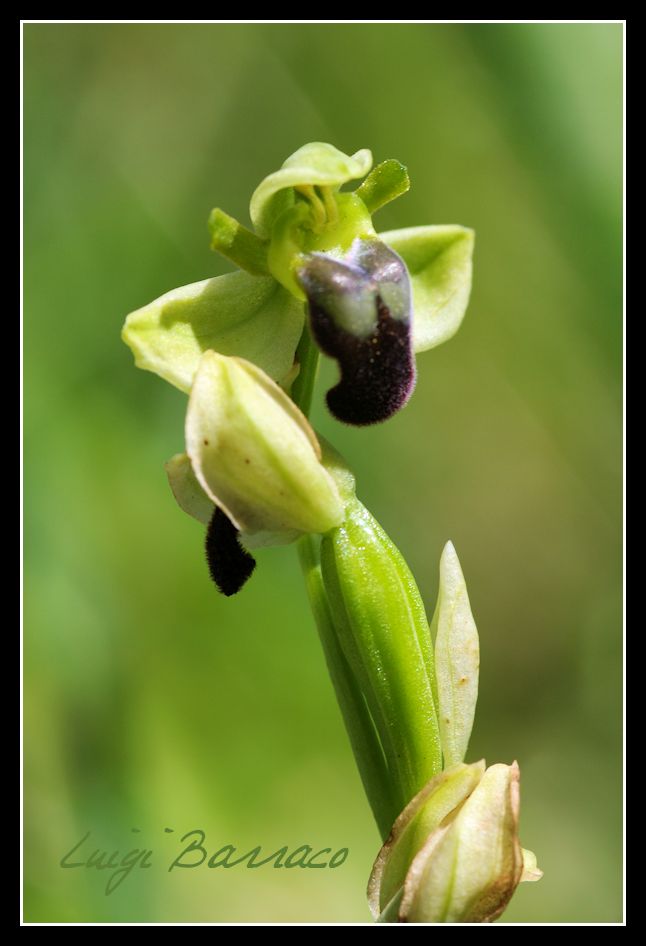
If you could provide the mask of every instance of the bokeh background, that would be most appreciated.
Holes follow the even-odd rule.
[[[432,613],[441,547],[451,537],[460,555],[482,639],[481,697],[469,757],[522,764],[522,842],[538,854],[545,879],[519,889],[504,918],[510,922],[622,920],[621,726],[621,251],[622,29],[620,25],[28,25],[24,26],[25,262],[25,919],[33,921],[368,921],[364,887],[379,843],[336,706],[291,547],[264,552],[253,580],[236,599],[220,598],[206,576],[201,527],[177,510],[161,464],[183,446],[184,395],[150,374],[137,371],[118,334],[126,314],[169,289],[231,268],[209,252],[206,219],[215,204],[246,221],[249,195],[260,180],[307,140],[328,140],[347,152],[370,146],[377,161],[394,156],[408,165],[414,187],[377,217],[381,229],[427,223],[461,223],[477,230],[473,295],[465,322],[453,341],[420,357],[417,393],[405,411],[384,426],[359,431],[342,428],[324,412],[321,396],[335,368],[324,366],[314,424],[343,451],[356,470],[361,496],[405,553]],[[349,847],[349,858],[339,870],[166,870],[181,834],[203,828],[208,848]],[[153,848],[153,869],[137,871],[106,898],[106,872],[59,869],[59,859],[89,830],[89,849]]]

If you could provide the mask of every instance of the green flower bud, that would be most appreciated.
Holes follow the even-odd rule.
[[[207,352],[202,357],[191,392],[186,421],[186,446],[194,474],[206,494],[222,510],[241,533],[251,538],[268,533],[292,536],[305,533],[325,533],[343,520],[343,504],[334,480],[321,463],[321,450],[315,435],[307,420],[281,388],[254,365],[241,359]]]
[[[402,890],[411,863],[430,835],[468,797],[478,784],[485,770],[484,760],[471,765],[460,764],[445,770],[433,778],[407,805],[396,820],[388,837],[375,862],[368,885],[368,900],[373,915],[376,919]]]
[[[502,914],[521,879],[523,871],[523,853],[518,840],[519,790],[519,770],[516,762],[511,765],[497,764],[487,769],[479,782],[463,803],[430,834],[410,865],[397,910],[397,917],[400,922],[425,923],[474,923],[491,922]]]
[[[380,739],[395,791],[402,808],[441,768],[441,750],[436,708],[432,642],[422,600],[412,575],[401,554],[368,511],[355,499],[346,506],[346,517],[343,523],[324,537],[321,544],[321,572],[340,647],[364,696]]]

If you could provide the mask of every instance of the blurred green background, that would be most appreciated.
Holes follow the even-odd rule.
[[[450,537],[460,555],[482,641],[481,695],[469,758],[520,763],[523,783],[521,842],[536,851],[545,879],[519,888],[504,921],[619,921],[622,915],[621,728],[621,250],[622,28],[618,25],[31,25],[24,26],[25,244],[25,917],[27,921],[368,921],[365,885],[379,843],[332,693],[292,547],[263,552],[255,577],[237,599],[222,599],[207,579],[201,527],[178,511],[161,464],[183,446],[184,396],[151,374],[137,371],[119,335],[124,316],[167,290],[231,268],[209,252],[206,219],[215,204],[247,222],[248,199],[258,181],[307,140],[329,141],[348,153],[369,146],[377,161],[394,156],[408,165],[413,189],[376,218],[381,229],[430,223],[461,223],[477,230],[473,298],[457,338],[419,358],[418,391],[407,409],[386,425],[360,431],[341,428],[324,411],[321,398],[335,366],[325,365],[313,418],[316,427],[342,450],[356,470],[361,496],[405,553],[432,613],[440,551]],[[208,848],[349,847],[349,858],[339,870],[166,870],[179,836],[203,828]],[[108,898],[105,872],[59,869],[59,859],[89,830],[88,849],[153,848],[153,869],[136,871]]]

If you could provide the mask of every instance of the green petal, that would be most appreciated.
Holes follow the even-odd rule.
[[[368,899],[373,916],[377,917],[386,907],[403,885],[412,860],[425,843],[430,835],[475,789],[485,771],[484,760],[470,765],[461,764],[439,773],[412,799],[396,820],[389,836],[374,864],[368,886]]]
[[[199,483],[193,471],[189,456],[185,453],[175,455],[165,463],[165,468],[171,489],[176,500],[181,509],[193,518],[205,525],[209,524],[215,508],[215,504],[207,495]]]
[[[349,181],[365,177],[372,165],[372,155],[368,149],[362,149],[350,157],[329,144],[316,142],[305,145],[287,159],[280,170],[267,176],[256,189],[251,199],[250,208],[251,219],[258,234],[263,237],[269,236],[274,222],[278,216],[293,200],[293,187],[313,185],[337,188]]]
[[[430,631],[435,637],[435,668],[438,692],[440,733],[445,766],[453,765],[462,761],[466,753],[474,718],[478,692],[479,646],[477,630],[471,611],[465,582],[458,558],[452,543],[448,542],[443,551],[440,563],[440,582],[438,600]]]
[[[457,225],[416,227],[380,233],[379,237],[402,257],[408,268],[412,281],[414,315],[413,324],[413,345],[416,352],[427,350],[447,341],[457,332],[466,311],[471,288],[474,231]]]
[[[375,167],[356,190],[356,195],[363,201],[369,212],[373,214],[387,204],[408,191],[410,187],[410,181],[407,168],[395,159],[387,159]]]
[[[239,531],[252,536],[262,532],[261,544],[266,544],[267,533],[282,533],[288,542],[297,533],[323,533],[339,524],[343,517],[343,505],[334,481],[320,461],[321,452],[315,434],[304,416],[286,394],[255,365],[242,359],[223,356],[209,350],[202,357],[191,392],[186,420],[186,446],[196,477],[207,494],[225,513]]]
[[[271,277],[257,277],[239,271],[172,290],[153,302],[128,316],[121,337],[134,353],[136,366],[154,372],[186,393],[190,391],[201,356],[205,350],[211,349],[223,354],[240,356],[256,364],[274,380],[281,381],[292,368],[295,350],[304,325],[304,307]]]

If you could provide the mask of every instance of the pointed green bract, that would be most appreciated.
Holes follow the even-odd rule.
[[[343,505],[334,481],[321,462],[318,441],[307,420],[285,393],[254,365],[241,359],[223,356],[209,350],[203,356],[191,391],[186,421],[186,446],[196,478],[206,493],[226,514],[238,530],[251,536],[260,533],[302,534],[326,532],[343,521]]]
[[[292,369],[295,351],[304,325],[304,307],[271,277],[255,277],[240,271],[175,289],[128,316],[121,336],[133,352],[137,367],[154,372],[184,392],[189,392],[202,355],[206,350],[211,349],[225,355],[235,355],[255,363],[274,380],[281,381]]]
[[[445,767],[461,762],[466,753],[474,718],[478,692],[479,648],[477,629],[472,615],[464,578],[457,555],[452,543],[448,542],[443,551],[440,563],[440,578],[438,599],[430,631],[434,635],[435,667],[439,705],[439,723]]]
[[[270,236],[273,225],[278,216],[294,202],[294,188],[313,186],[337,188],[351,180],[363,178],[372,167],[372,156],[370,150],[362,149],[350,157],[327,143],[314,142],[304,146],[286,159],[281,169],[267,176],[255,190],[250,202],[250,216],[257,233],[262,237]]]
[[[460,326],[468,304],[471,287],[474,231],[456,225],[415,227],[382,233],[378,236],[402,257],[409,271],[413,295],[413,344],[416,353],[432,348],[451,338]]]

